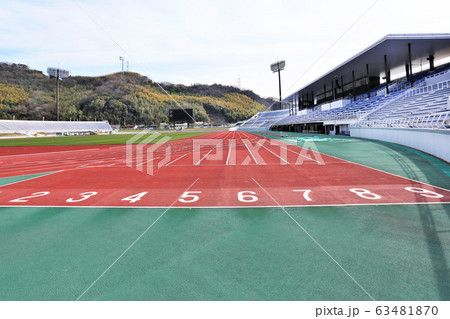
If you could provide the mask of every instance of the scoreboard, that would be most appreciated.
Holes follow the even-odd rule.
[[[193,109],[170,109],[169,112],[169,121],[172,122],[194,122],[193,111]]]

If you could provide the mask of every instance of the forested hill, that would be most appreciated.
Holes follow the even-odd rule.
[[[170,93],[170,97],[155,83],[144,76],[131,72],[127,72],[123,75],[119,73],[98,77],[92,77],[72,76],[60,82],[60,120],[107,120],[112,124],[143,124],[147,125],[168,122],[168,110],[178,104],[188,108],[194,108],[194,116],[196,121],[210,122],[215,124],[230,123],[247,119],[258,112],[266,110],[273,101],[269,99],[263,99],[251,91],[244,91],[234,87],[219,85],[195,85],[191,86],[163,84],[163,89]],[[18,64],[0,63],[0,119],[21,119],[38,120],[44,117],[48,120],[56,120],[55,101],[55,78],[50,78],[41,72],[29,69],[26,65]]]

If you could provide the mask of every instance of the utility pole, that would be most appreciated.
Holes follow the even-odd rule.
[[[120,62],[121,60],[122,70],[121,74],[123,75],[124,73],[124,57],[120,56],[119,57]]]

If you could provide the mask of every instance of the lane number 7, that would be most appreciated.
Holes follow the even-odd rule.
[[[312,201],[312,200],[309,196],[309,195],[311,192],[311,190],[292,190],[295,192],[303,192],[303,198],[307,201]]]

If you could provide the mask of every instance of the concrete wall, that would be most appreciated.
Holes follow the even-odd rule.
[[[450,163],[450,131],[440,130],[412,129],[388,128],[357,128],[351,127],[351,136],[385,141],[399,144],[423,151],[440,158]]]

